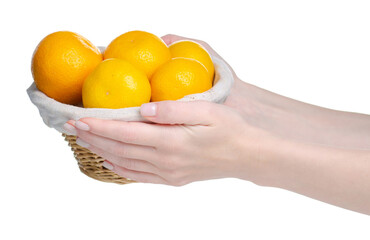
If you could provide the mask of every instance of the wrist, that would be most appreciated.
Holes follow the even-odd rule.
[[[289,184],[293,183],[297,176],[293,175],[297,173],[294,168],[298,169],[303,162],[304,161],[299,162],[301,156],[306,155],[305,145],[289,139],[284,138],[261,129],[257,129],[258,134],[254,134],[253,142],[252,140],[243,138],[241,144],[243,151],[238,162],[237,173],[236,178],[237,178],[249,181],[261,186],[275,187],[287,189]],[[250,134],[249,130],[246,134]]]
[[[249,181],[262,186],[270,186],[274,180],[275,174],[272,167],[276,160],[275,159],[277,153],[282,144],[280,138],[260,128],[254,127],[247,123],[246,124],[246,129],[241,130],[242,137],[239,138],[238,144],[240,153],[238,156],[233,177]]]

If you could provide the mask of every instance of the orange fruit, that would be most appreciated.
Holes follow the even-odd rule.
[[[67,31],[59,31],[46,36],[38,45],[35,50],[32,59],[31,70],[33,75],[34,81],[38,89],[50,97],[60,102],[75,105],[81,102],[82,98],[82,86],[85,79],[89,74],[102,60],[102,55],[97,47],[94,46],[89,40],[78,34]]]
[[[134,66],[125,60],[112,58],[105,60],[99,64],[96,68],[86,79],[83,85],[82,93],[83,101],[83,106],[86,108],[110,108],[114,109],[121,108],[140,106],[141,104],[149,102],[151,97],[151,89],[149,81],[145,73]]]
[[[173,58],[177,57],[181,57],[194,59],[199,61],[199,62],[203,64],[208,71],[210,77],[213,81],[214,75],[214,66],[211,58],[207,50],[201,45],[196,42],[188,40],[181,40],[170,44],[169,49]]]
[[[212,86],[212,82],[209,77],[207,69],[199,62],[193,59],[185,58],[173,58],[168,62],[163,65],[156,71],[151,80],[152,94],[152,101],[175,100],[179,99],[187,95],[191,94],[200,93],[209,90]]]
[[[104,59],[113,58],[117,58],[129,61],[131,63],[138,68],[144,71],[149,79],[150,79],[153,74],[157,68],[169,60],[170,60],[171,56],[170,52],[166,44],[158,37],[150,33],[142,31],[131,31],[121,35],[113,40],[107,47],[104,53]]]

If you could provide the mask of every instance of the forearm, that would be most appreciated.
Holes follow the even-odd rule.
[[[348,150],[322,146],[275,138],[269,138],[265,144],[261,147],[258,162],[258,170],[259,176],[254,179],[257,184],[285,189],[331,204],[370,215],[370,150]]]
[[[236,85],[230,97],[225,104],[237,109],[243,114],[250,123],[266,130],[271,131],[283,137],[330,146],[346,148],[366,149],[370,149],[370,115],[331,110],[294,100],[265,90],[238,80],[237,79]]]
[[[237,172],[239,178],[252,181],[260,185],[282,188],[341,207],[365,213],[370,215],[370,116],[366,115],[332,110],[308,104],[284,97],[238,80],[232,92],[225,104],[238,110],[244,117],[247,123],[255,126],[259,129],[264,129],[264,133],[255,141],[259,143],[258,149],[248,149],[246,154],[257,152],[257,158],[249,161],[250,156],[245,155]]]

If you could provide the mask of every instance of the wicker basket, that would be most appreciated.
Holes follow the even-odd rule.
[[[134,181],[121,177],[112,171],[107,169],[102,166],[104,159],[101,157],[93,153],[87,149],[80,146],[76,143],[76,136],[63,134],[63,136],[68,143],[74,153],[74,156],[76,159],[81,172],[94,179],[99,180],[105,182],[111,182],[119,184],[125,184],[134,182]]]

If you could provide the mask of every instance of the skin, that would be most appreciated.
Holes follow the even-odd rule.
[[[260,185],[285,189],[338,206],[370,215],[370,115],[331,110],[297,101],[262,89],[241,81],[234,72],[235,83],[229,97],[223,105],[200,101],[194,102],[182,102],[168,101],[145,104],[140,108],[142,116],[156,124],[84,118],[76,122],[72,120],[68,121],[65,128],[72,134],[77,134],[77,143],[106,159],[104,166],[122,176],[140,182],[180,186],[197,181],[229,177],[243,179]],[[167,35],[162,38],[168,44],[185,38],[173,35]],[[213,54],[218,55],[207,43],[195,39]]]

